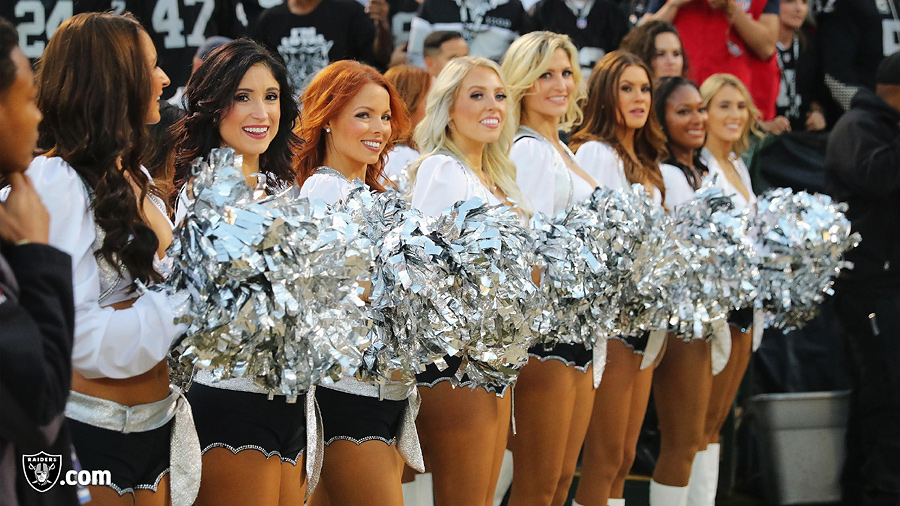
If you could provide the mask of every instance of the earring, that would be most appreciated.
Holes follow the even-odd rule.
[[[330,127],[326,127],[325,130],[326,133],[331,133],[331,131]]]

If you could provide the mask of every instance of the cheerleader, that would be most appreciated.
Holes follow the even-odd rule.
[[[166,356],[172,341],[185,331],[183,326],[173,324],[174,315],[164,294],[138,291],[139,282],[148,285],[161,281],[160,267],[173,234],[163,200],[154,191],[149,174],[139,163],[148,125],[160,121],[158,100],[169,79],[157,65],[156,51],[148,34],[130,14],[91,13],[73,16],[58,28],[40,59],[38,103],[42,113],[39,147],[45,154],[35,159],[27,172],[51,217],[49,244],[72,256],[75,312],[72,389],[66,408],[72,440],[83,470],[108,470],[112,476],[109,486],[90,486],[91,504],[192,505],[199,485],[199,449],[189,404],[177,389],[170,390]]]
[[[704,425],[712,382],[711,349],[707,340],[669,334],[664,355],[654,373],[653,389],[658,418],[661,441],[660,452],[653,475],[651,499],[651,506],[678,506],[686,496],[691,466],[695,454],[704,443]],[[668,158],[660,167],[666,187],[666,202],[671,210],[691,200],[707,170],[698,157],[705,140],[708,115],[696,84],[681,77],[665,77],[658,84],[655,110],[667,139]]]
[[[502,69],[511,89],[512,121],[519,126],[510,155],[516,165],[516,182],[535,210],[549,216],[589,199],[597,183],[574,161],[574,155],[559,138],[559,129],[569,130],[582,116],[577,102],[584,98],[583,85],[576,49],[567,36],[544,31],[526,34],[513,43],[503,59]],[[550,348],[538,345],[529,349],[529,362],[522,370],[516,384],[517,433],[508,442],[514,458],[512,488],[509,505],[562,505],[567,497],[593,406],[592,353],[582,344],[560,343]]]
[[[704,105],[708,110],[707,140],[699,158],[726,194],[731,196],[737,209],[749,207],[755,211],[756,200],[747,168],[740,156],[748,149],[751,134],[759,135],[756,123],[759,114],[744,84],[731,74],[714,74],[701,85],[700,91]],[[704,442],[694,459],[691,472],[688,500],[691,505],[714,506],[717,487],[720,449],[719,434],[727,417],[749,362],[751,351],[757,346],[762,334],[761,314],[748,307],[732,312],[728,320],[729,327],[723,340],[727,342],[730,333],[730,355],[723,370],[713,378],[704,432]],[[716,362],[716,349],[712,356]]]
[[[654,80],[666,77],[672,77],[676,76],[687,77],[689,70],[688,61],[683,49],[682,42],[677,30],[670,22],[659,20],[650,20],[636,27],[623,38],[620,49],[631,52],[641,58],[653,71]]]
[[[651,110],[653,100],[650,68],[635,55],[622,51],[615,51],[606,55],[596,66],[589,83],[589,93],[584,120],[572,139],[572,144],[576,149],[576,162],[602,186],[610,188],[625,188],[640,182],[657,204],[664,205],[666,188],[657,161],[665,151],[664,140],[658,120]],[[652,376],[652,364],[665,337],[664,333],[654,332],[609,339],[606,370],[597,391],[582,460],[582,474],[576,497],[577,503],[587,506],[623,504],[624,481],[633,461],[636,445],[648,402]]]
[[[303,143],[295,163],[303,198],[324,200],[327,204],[335,204],[347,198],[354,179],[364,182],[372,192],[384,192],[380,181],[385,156],[408,128],[406,109],[394,88],[372,67],[350,60],[331,63],[312,80],[302,95],[302,111],[298,131]],[[319,386],[316,390],[316,399],[321,409],[325,445],[321,485],[312,496],[309,505],[403,506],[401,482],[403,459],[412,467],[422,471],[421,454],[414,426],[417,398],[413,377],[393,378],[383,385],[359,381],[347,375],[334,384]]]
[[[383,183],[393,186],[402,191],[407,191],[409,184],[408,168],[419,156],[412,134],[415,128],[425,115],[426,99],[434,78],[427,70],[407,65],[397,65],[387,70],[384,76],[394,87],[403,101],[409,114],[411,124],[408,132],[386,156],[385,162]]]
[[[428,215],[438,215],[454,203],[476,197],[490,205],[516,202],[518,211],[524,216],[531,214],[515,181],[515,167],[507,155],[514,136],[514,125],[507,117],[507,89],[498,66],[492,61],[477,57],[460,57],[449,62],[433,84],[426,107],[426,116],[416,129],[415,141],[424,154],[411,169],[413,206]],[[507,440],[511,410],[511,395],[502,387],[487,386],[483,389],[453,388],[450,382],[461,363],[461,357],[445,358],[448,367],[441,372],[434,364],[417,376],[422,398],[422,406],[417,423],[428,467],[433,477],[435,506],[456,506],[491,505]],[[461,386],[468,386],[464,376]]]
[[[175,167],[176,179],[183,185],[190,176],[191,164],[198,157],[208,157],[211,150],[223,146],[232,148],[243,160],[242,169],[249,186],[263,186],[269,194],[292,184],[295,174],[291,166],[292,152],[300,143],[292,131],[297,115],[297,107],[282,64],[260,45],[245,38],[217,47],[192,75],[185,89],[186,114],[174,127],[176,142]],[[301,458],[306,446],[304,401],[290,402],[281,394],[269,401],[266,389],[255,385],[252,378],[239,378],[217,381],[212,372],[200,370],[195,375],[187,397],[192,403],[203,456],[202,479],[197,505],[254,504],[271,506],[302,503],[304,474]],[[175,221],[181,221],[190,206],[186,191],[181,191]]]

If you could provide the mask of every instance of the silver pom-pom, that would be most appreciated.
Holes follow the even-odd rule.
[[[759,272],[757,265],[755,242],[749,237],[749,217],[747,212],[736,210],[731,197],[725,194],[711,179],[707,179],[691,201],[679,207],[675,213],[675,225],[681,243],[676,252],[683,257],[689,266],[684,279],[673,296],[674,314],[671,323],[678,335],[687,340],[709,337],[712,331],[710,324],[715,320],[727,317],[730,310],[753,305],[758,294]]]
[[[372,243],[360,234],[359,227],[348,214],[332,212],[320,202],[299,201],[289,192],[258,199],[263,193],[248,186],[241,170],[241,160],[226,148],[211,151],[208,162],[198,162],[188,195],[193,198],[187,216],[175,231],[170,253],[175,259],[174,271],[163,288],[170,292],[191,294],[181,305],[179,321],[188,324],[188,332],[172,351],[179,363],[211,370],[217,379],[247,377],[268,390],[270,395],[284,394],[293,399],[314,384],[331,382],[343,374],[353,374],[361,365],[363,351],[369,348],[367,320],[357,282],[368,278],[373,258]]]
[[[842,268],[851,267],[850,263],[842,260],[843,253],[859,244],[860,235],[850,233],[850,223],[844,214],[847,208],[846,204],[833,202],[829,196],[820,194],[813,195],[803,191],[795,193],[790,188],[778,188],[766,192],[759,200],[755,225],[761,243],[760,266],[763,281],[761,292],[764,307],[770,314],[768,324],[784,330],[799,328],[814,317],[825,296],[833,294],[833,279]]]

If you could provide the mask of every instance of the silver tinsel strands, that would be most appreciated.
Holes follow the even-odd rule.
[[[711,332],[710,323],[717,319],[726,318],[730,310],[753,305],[758,293],[759,279],[755,243],[749,236],[749,218],[746,212],[735,210],[732,199],[710,180],[706,180],[691,201],[679,207],[675,213],[675,224],[681,244],[677,251],[689,265],[684,281],[673,297],[674,312],[671,323],[685,340],[704,338]]]
[[[850,223],[845,216],[846,204],[834,203],[829,196],[819,194],[813,195],[803,191],[795,193],[789,188],[778,188],[766,192],[759,200],[755,224],[761,243],[760,266],[763,280],[762,291],[764,306],[770,313],[769,325],[786,330],[800,327],[814,317],[826,294],[832,294],[833,279],[842,268],[851,267],[850,263],[842,260],[843,253],[859,244],[860,235],[850,233]]]
[[[603,297],[608,276],[606,271],[604,244],[598,240],[602,235],[598,214],[581,205],[576,205],[568,210],[561,211],[551,218],[540,214],[533,216],[531,223],[535,241],[534,248],[539,266],[542,271],[541,290],[547,303],[540,316],[538,342],[548,349],[559,343],[570,343],[584,344],[588,349],[592,348],[597,337],[597,322],[604,318],[608,308]]]
[[[232,150],[223,148],[211,151],[208,162],[198,162],[188,196],[194,198],[184,222],[176,229],[170,253],[176,259],[173,273],[164,287],[171,293],[190,293],[179,307],[179,321],[188,324],[188,332],[172,351],[177,362],[211,370],[218,379],[248,377],[273,394],[284,394],[294,399],[312,384],[334,381],[342,373],[355,373],[362,363],[362,352],[369,348],[367,320],[359,294],[358,280],[368,279],[373,257],[371,242],[360,234],[359,227],[348,214],[332,212],[320,202],[312,203],[283,194],[256,200],[261,194],[246,184],[239,157],[234,157]]]
[[[677,285],[682,282],[685,266],[679,255],[672,254],[677,246],[672,221],[662,206],[653,202],[642,185],[636,184],[630,188],[613,190],[598,187],[592,194],[590,208],[598,215],[600,236],[596,239],[604,246],[600,251],[605,252],[600,260],[605,263],[607,282],[598,295],[607,309],[607,315],[599,322],[610,336],[630,336],[666,327],[669,319],[671,292],[677,291]]]

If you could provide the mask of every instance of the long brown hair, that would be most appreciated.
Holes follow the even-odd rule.
[[[660,192],[663,204],[665,200],[665,186],[658,162],[666,152],[665,139],[658,119],[653,111],[654,92],[651,87],[651,101],[646,124],[634,132],[634,151],[639,163],[635,163],[627,153],[621,143],[618,136],[623,120],[618,101],[618,85],[620,77],[629,66],[637,66],[645,70],[649,79],[652,74],[647,64],[634,54],[618,50],[609,53],[597,63],[593,70],[589,83],[588,98],[584,108],[584,119],[571,139],[570,145],[574,151],[587,141],[598,141],[610,145],[616,152],[623,163],[625,175],[630,184],[639,183],[646,186],[653,185]]]
[[[44,117],[40,125],[39,148],[49,156],[59,156],[73,167],[92,192],[92,209],[95,221],[106,234],[98,253],[117,269],[120,262],[132,277],[148,283],[162,280],[151,264],[159,243],[157,236],[146,223],[142,208],[138,204],[148,194],[149,180],[141,169],[141,157],[146,134],[146,121],[152,99],[151,74],[141,43],[141,32],[147,33],[131,14],[87,13],[77,15],[64,22],[55,32],[38,63],[37,77],[39,88],[37,103]],[[140,201],[136,197],[131,182],[138,186]]]
[[[431,74],[425,69],[409,65],[396,65],[386,71],[384,76],[396,89],[406,106],[408,112],[411,116],[426,99],[432,80]],[[412,138],[412,130],[416,125],[412,125],[406,135],[399,141],[414,149],[417,149]]]
[[[296,130],[303,143],[295,159],[295,168],[300,186],[324,163],[326,151],[326,137],[323,133],[326,124],[338,115],[352,98],[367,84],[376,84],[388,91],[391,114],[391,135],[385,142],[376,164],[367,166],[365,182],[372,190],[380,192],[386,191],[379,181],[382,175],[386,153],[390,152],[397,140],[406,135],[409,128],[409,120],[405,105],[392,85],[376,69],[352,60],[343,60],[332,63],[317,74],[307,87],[301,98],[302,106],[300,120]]]

